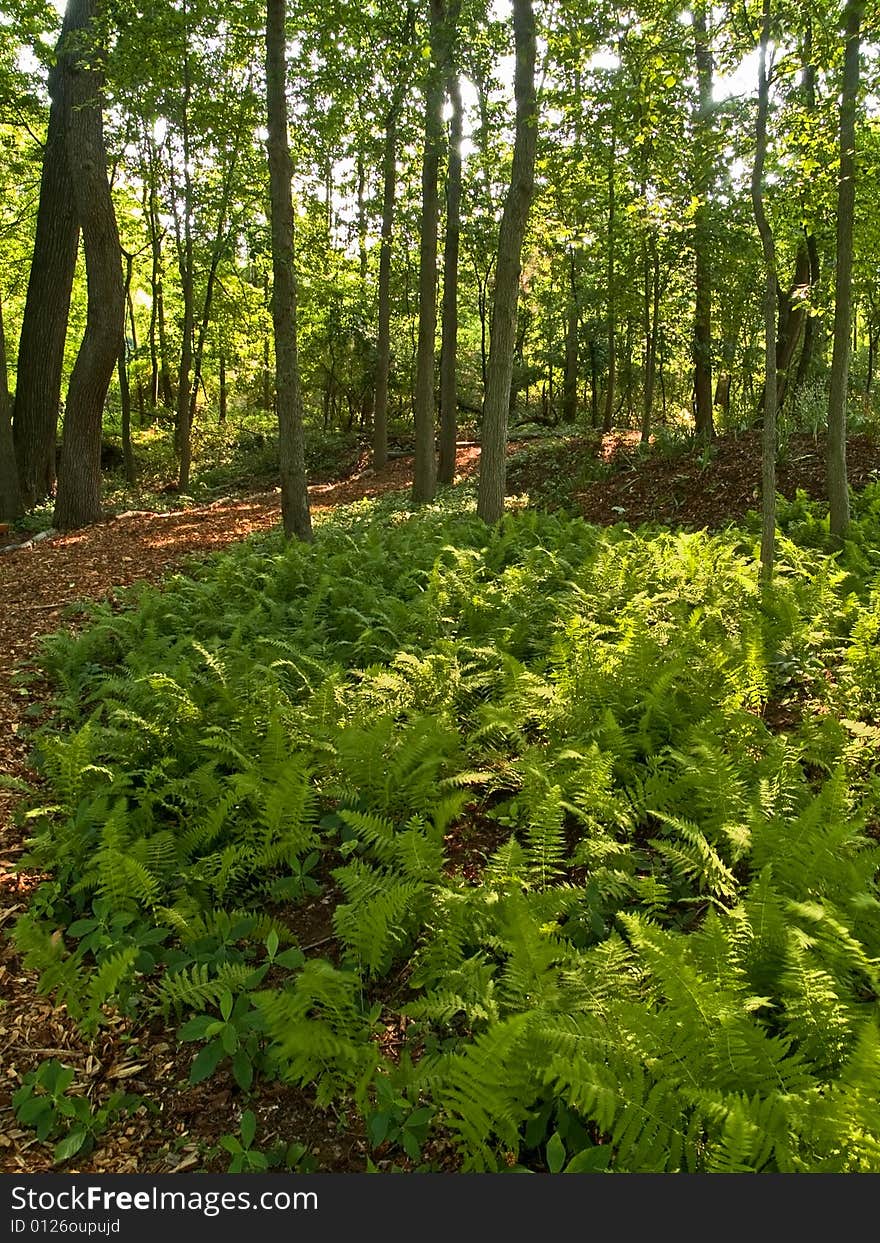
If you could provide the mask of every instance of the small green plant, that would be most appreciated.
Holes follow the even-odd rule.
[[[252,1110],[244,1110],[241,1116],[238,1135],[224,1134],[219,1141],[219,1146],[231,1156],[227,1170],[230,1174],[264,1172],[269,1169],[284,1169],[301,1173],[313,1172],[316,1164],[306,1145],[296,1141],[274,1145],[271,1149],[264,1151],[254,1147],[257,1125],[256,1116]]]
[[[393,1085],[387,1078],[377,1078],[375,1085],[376,1094],[375,1109],[366,1115],[367,1131],[374,1150],[386,1143],[392,1146],[399,1145],[412,1161],[419,1161],[436,1110],[429,1106],[414,1106]]]
[[[262,1016],[247,992],[241,992],[234,999],[230,991],[224,989],[218,1001],[219,1017],[208,1013],[198,1014],[183,1024],[179,1031],[179,1038],[185,1042],[205,1041],[193,1061],[190,1072],[190,1084],[197,1084],[210,1077],[222,1061],[229,1057],[233,1078],[242,1091],[248,1091],[252,1085],[256,1068],[259,1064],[263,1026]]]
[[[96,1109],[86,1096],[68,1092],[75,1079],[75,1070],[62,1064],[56,1059],[44,1060],[37,1069],[26,1074],[12,1101],[19,1124],[33,1128],[40,1143],[55,1140],[54,1161],[58,1165],[81,1153],[89,1153],[96,1139],[117,1118],[132,1113],[145,1103],[143,1097],[119,1091],[115,1092]]]

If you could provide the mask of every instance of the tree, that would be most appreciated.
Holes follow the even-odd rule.
[[[755,218],[762,245],[765,278],[763,300],[765,344],[765,371],[763,405],[762,482],[762,520],[761,561],[763,582],[768,583],[772,580],[775,546],[775,471],[776,449],[777,381],[776,299],[777,285],[775,242],[765,209],[763,183],[767,144],[767,124],[769,104],[769,81],[768,52],[771,14],[770,0],[763,0],[762,23],[759,52],[758,106],[756,128],[756,149],[751,181],[751,194]]]
[[[448,90],[451,107],[449,127],[448,159],[446,193],[446,232],[445,236],[442,311],[442,334],[440,368],[440,420],[438,481],[445,484],[453,483],[456,461],[457,414],[457,353],[459,308],[458,293],[458,277],[460,234],[460,209],[462,189],[462,157],[463,111],[461,87],[457,70],[453,67],[449,73]]]
[[[69,64],[72,55],[73,5],[68,5],[48,82],[51,103],[43,157],[36,231],[18,353],[13,433],[22,498],[28,509],[52,493],[55,485],[55,458],[65,344],[71,295],[77,259],[79,229],[68,162]]]
[[[120,242],[108,177],[103,127],[103,55],[98,36],[95,0],[68,0],[67,18],[71,35],[79,35],[64,63],[68,101],[66,154],[76,216],[82,233],[87,275],[87,324],[69,383],[64,423],[64,439],[54,522],[59,529],[71,529],[97,521],[101,514],[101,441],[103,408],[123,337],[125,303]]]
[[[705,0],[698,0],[693,9],[693,24],[698,96],[694,128],[694,196],[696,200],[693,231],[695,304],[693,338],[695,430],[699,436],[709,440],[714,434],[712,395],[712,299],[709,219],[712,179],[711,120],[713,60],[707,24],[707,5]]]
[[[418,338],[414,400],[415,461],[412,494],[414,502],[424,502],[433,498],[436,489],[435,406],[436,296],[439,204],[438,183],[443,134],[442,113],[444,90],[444,51],[445,37],[442,29],[446,14],[443,0],[429,0],[431,62],[425,84],[424,141],[422,163],[422,201],[420,235]]]
[[[534,189],[534,173],[537,145],[538,110],[535,84],[536,32],[532,0],[513,0],[513,22],[515,45],[514,91],[516,106],[516,122],[511,178],[500,225],[499,233],[484,414],[478,495],[478,514],[488,523],[497,522],[503,514],[506,478],[507,427],[517,322],[522,246]]]
[[[847,399],[850,359],[854,207],[855,203],[855,141],[856,111],[860,72],[860,37],[864,0],[846,0],[844,11],[845,44],[843,79],[840,103],[839,159],[833,347],[829,395],[827,463],[830,530],[838,538],[844,537],[849,521],[849,503],[846,454]]]
[[[0,303],[0,519],[11,520],[20,516],[22,508],[13,441],[5,341],[2,311],[2,303]]]
[[[280,460],[282,521],[285,535],[307,541],[312,538],[312,532],[305,463],[305,452],[297,336],[297,295],[294,265],[294,217],[291,185],[292,167],[288,135],[286,37],[286,0],[267,0],[266,37],[267,141],[270,189],[273,273],[272,311],[275,345],[275,374]]]

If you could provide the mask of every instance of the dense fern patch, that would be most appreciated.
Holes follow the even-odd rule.
[[[70,730],[41,738],[41,764],[53,802],[37,812],[29,863],[49,872],[15,936],[44,983],[92,1031],[112,1005],[139,1022],[159,1013],[194,1047],[194,1080],[227,1066],[244,1094],[262,1074],[306,1085],[322,1106],[340,1097],[359,1103],[376,1143],[394,1139],[416,1158],[430,1124],[455,1138],[463,1169],[529,1168],[661,1171],[880,1170],[880,915],[877,831],[880,814],[880,489],[859,497],[851,544],[832,557],[822,517],[802,499],[787,508],[776,586],[761,595],[749,530],[716,535],[592,528],[575,519],[520,511],[489,532],[460,497],[414,515],[394,502],[356,507],[323,523],[313,547],[285,547],[274,537],[244,545],[96,617],[80,637],[54,636],[45,650]],[[320,875],[338,892],[330,956],[296,945],[294,913],[318,890]],[[454,867],[454,844],[468,832],[487,843],[478,868]],[[405,1036],[393,1052],[380,1038],[390,1023]]]

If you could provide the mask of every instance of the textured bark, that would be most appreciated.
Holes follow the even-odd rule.
[[[645,326],[645,375],[640,440],[644,443],[648,443],[650,437],[656,374],[657,350],[657,340],[660,310],[660,268],[656,234],[652,232],[645,257],[645,283],[644,304]]]
[[[9,521],[19,517],[22,511],[21,498],[13,442],[4,327],[2,316],[2,304],[0,304],[0,519]]]
[[[693,337],[694,391],[694,408],[695,428],[698,436],[709,440],[714,434],[712,394],[712,326],[711,319],[712,301],[709,214],[712,189],[711,122],[713,62],[707,27],[707,7],[703,0],[693,8],[693,23],[698,91],[698,102],[694,128],[695,158],[693,180],[694,197],[697,201],[693,232],[695,308]]]
[[[289,144],[286,87],[286,0],[267,0],[266,45],[267,115],[273,270],[272,310],[275,341],[275,376],[280,458],[282,519],[285,535],[307,541],[312,538],[306,471],[302,405],[297,346],[297,294],[294,267],[294,218],[291,185],[292,167]]]
[[[123,333],[118,357],[117,368],[121,408],[121,427],[125,480],[132,485],[135,481],[136,472],[131,437],[131,391],[129,379],[127,344]],[[130,297],[130,291],[133,274],[133,255],[125,253],[125,268],[124,297],[128,309],[132,335],[133,351],[137,352],[137,342],[135,334],[135,322]]]
[[[442,484],[451,484],[454,478],[456,461],[457,413],[458,271],[460,242],[460,213],[462,182],[462,167],[461,148],[463,129],[463,109],[460,83],[457,71],[449,74],[448,91],[452,111],[450,119],[446,193],[446,231],[445,235],[442,313],[442,335],[440,369],[440,421],[438,479]]]
[[[616,275],[615,271],[616,213],[615,175],[616,155],[616,135],[613,128],[614,122],[613,116],[611,122],[612,128],[607,176],[608,180],[607,262],[607,332],[608,342],[607,379],[603,420],[603,430],[607,432],[612,428],[616,388]]]
[[[572,247],[568,256],[568,295],[566,315],[565,368],[564,366],[562,417],[565,422],[572,423],[576,422],[578,407],[579,352],[579,320],[580,316],[577,293],[577,276],[575,254]]]
[[[516,336],[522,245],[534,190],[534,174],[538,129],[538,114],[535,84],[536,36],[532,0],[513,0],[513,21],[516,55],[514,86],[516,105],[516,126],[511,179],[500,224],[492,319],[490,352],[484,410],[477,513],[488,523],[497,522],[503,514],[506,478],[507,429]]]
[[[849,503],[846,456],[847,397],[849,373],[852,294],[853,230],[856,170],[855,166],[856,110],[860,71],[860,37],[864,0],[847,0],[844,11],[845,29],[845,57],[840,109],[840,163],[838,197],[833,347],[829,397],[827,463],[830,528],[832,535],[843,538],[849,523]]]
[[[419,305],[414,406],[415,457],[412,497],[416,503],[432,500],[436,489],[435,416],[435,373],[437,302],[436,294],[437,274],[439,201],[438,182],[443,140],[442,108],[444,95],[441,38],[441,26],[444,16],[444,0],[429,0],[431,31],[432,62],[425,87],[424,141],[422,168],[422,209],[420,233]]]
[[[192,184],[189,115],[192,88],[189,53],[189,35],[186,22],[187,6],[185,0],[182,11],[184,16],[183,83],[181,113],[182,123],[181,130],[183,162],[183,215],[182,228],[175,199],[175,220],[183,311],[181,353],[179,362],[176,404],[175,445],[179,459],[178,488],[181,493],[188,492],[191,467],[191,421],[190,406],[192,387],[193,338],[194,330],[194,268],[192,226],[193,188]],[[173,160],[169,167],[173,170]]]
[[[391,259],[396,189],[397,124],[400,101],[394,100],[386,119],[383,161],[383,200],[378,285],[377,366],[374,406],[372,459],[373,469],[379,469],[387,463],[388,395],[391,357],[390,336],[391,301],[390,296]]]
[[[72,28],[69,12],[65,17],[48,83],[51,100],[46,146],[44,150],[34,248],[18,353],[13,433],[22,497],[25,507],[31,507],[53,492],[55,484],[55,457],[65,343],[72,286],[76,267],[79,233],[68,167],[66,133],[69,104],[65,67],[69,57],[69,35]]]
[[[758,103],[756,130],[756,149],[751,181],[751,196],[755,218],[762,245],[765,278],[763,300],[765,341],[765,365],[763,413],[762,472],[762,521],[761,560],[762,580],[766,584],[772,580],[775,550],[775,477],[777,398],[777,368],[776,295],[777,285],[775,243],[765,209],[763,180],[767,146],[767,120],[769,100],[769,86],[767,60],[771,14],[770,0],[763,0],[759,64]]]
[[[70,104],[68,116],[66,151],[75,208],[83,239],[87,280],[87,324],[69,383],[64,424],[64,439],[54,520],[58,529],[69,529],[93,523],[101,518],[101,434],[104,403],[123,340],[125,304],[121,251],[108,175],[102,111],[103,55],[95,40],[94,19],[97,6],[93,0],[68,0],[67,15],[72,32],[82,32],[64,67]]]

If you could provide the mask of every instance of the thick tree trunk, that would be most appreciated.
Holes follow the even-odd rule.
[[[66,140],[69,105],[65,67],[70,55],[68,37],[72,28],[69,11],[65,16],[54,65],[49,74],[50,112],[42,169],[36,231],[18,354],[13,433],[23,503],[29,508],[51,494],[55,485],[55,456],[65,344],[72,287],[77,261],[79,231],[71,186]]]
[[[506,479],[507,430],[516,336],[522,246],[534,189],[534,175],[538,130],[538,114],[535,84],[536,34],[532,0],[513,0],[513,21],[516,55],[514,86],[516,105],[516,126],[511,179],[500,224],[487,385],[484,411],[477,512],[488,523],[497,522],[503,514]]]
[[[864,0],[847,0],[844,11],[845,29],[845,56],[840,108],[840,167],[838,197],[833,347],[829,397],[827,462],[830,532],[839,539],[845,535],[849,522],[849,503],[846,454],[847,395],[848,391],[852,294],[853,228],[856,171],[855,166],[856,111],[860,71],[860,37]]]
[[[391,301],[390,295],[391,261],[396,190],[397,125],[400,102],[394,99],[386,119],[383,161],[383,201],[378,284],[377,363],[373,424],[372,466],[378,470],[387,463],[388,396],[391,358],[390,339]]]
[[[414,502],[426,502],[435,495],[437,468],[435,445],[435,369],[437,304],[436,300],[439,202],[438,181],[443,139],[443,57],[441,24],[444,19],[444,0],[429,0],[430,11],[432,63],[425,86],[424,144],[422,168],[422,210],[420,234],[419,301],[418,338],[414,400],[415,457],[412,496]]]
[[[458,266],[459,261],[462,170],[461,146],[463,131],[463,109],[460,83],[457,71],[453,70],[449,75],[448,90],[451,107],[447,170],[446,201],[446,229],[444,249],[444,265],[442,311],[442,334],[440,368],[440,421],[438,479],[440,483],[451,484],[454,478],[456,461],[457,416]]]
[[[2,303],[0,303],[0,519],[7,521],[14,520],[22,514],[22,507],[13,440],[4,329],[2,314]]]
[[[93,0],[68,0],[67,14],[71,31],[84,31],[85,47],[79,42],[65,67],[70,103],[67,133],[67,156],[74,203],[83,238],[87,279],[87,318],[85,332],[72,373],[66,403],[63,447],[54,523],[60,529],[72,529],[98,520],[101,515],[101,438],[103,407],[124,336],[125,303],[121,250],[107,170],[102,111],[103,92],[102,50],[95,45],[93,21],[97,6]]]
[[[765,211],[763,182],[767,143],[767,121],[769,98],[769,85],[767,59],[771,14],[770,0],[763,0],[759,64],[758,107],[756,129],[756,149],[751,181],[751,196],[755,218],[762,245],[765,279],[763,300],[765,343],[764,409],[762,456],[762,523],[761,558],[762,580],[767,585],[772,579],[775,549],[775,470],[777,401],[776,260],[774,237]]]
[[[695,159],[693,180],[696,203],[693,232],[695,299],[693,342],[695,431],[700,438],[709,439],[714,435],[712,396],[712,335],[711,318],[712,300],[711,239],[709,227],[709,216],[712,187],[711,120],[713,60],[707,26],[707,8],[705,0],[700,0],[693,8],[693,23],[698,91],[698,102],[694,128]]]
[[[302,402],[297,349],[297,294],[294,267],[294,218],[291,185],[292,167],[289,144],[286,87],[286,0],[267,0],[266,45],[267,117],[273,264],[273,289],[272,302],[276,367],[275,372],[280,458],[282,519],[285,535],[308,541],[312,536],[306,473]]]

